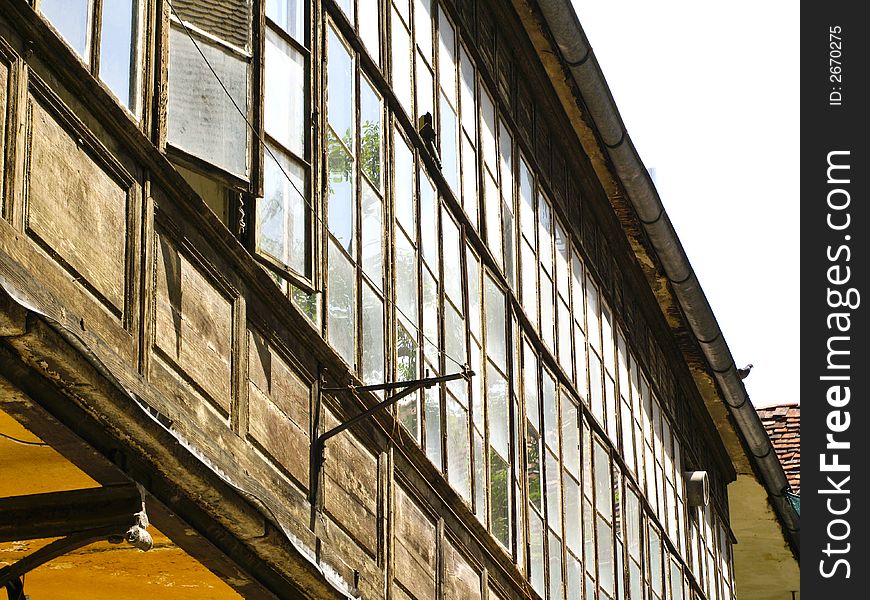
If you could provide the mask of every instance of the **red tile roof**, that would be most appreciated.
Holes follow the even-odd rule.
[[[791,403],[756,409],[768,434],[794,493],[800,494],[800,405]]]

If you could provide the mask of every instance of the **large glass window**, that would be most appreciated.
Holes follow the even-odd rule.
[[[90,66],[93,74],[103,81],[119,102],[137,116],[141,111],[142,40],[143,1],[139,0],[40,0],[39,10],[85,63]],[[95,23],[95,15],[100,15],[100,23]],[[95,35],[98,26],[100,36]]]
[[[327,29],[327,79],[326,124],[327,164],[326,229],[328,249],[327,259],[328,339],[348,364],[355,369],[366,384],[382,383],[386,379],[385,330],[386,308],[385,302],[384,235],[386,227],[383,187],[384,125],[383,100],[365,74],[358,68],[356,57],[331,25]],[[397,337],[396,369],[408,379],[416,378],[418,359],[416,348],[416,329],[410,327]],[[413,428],[417,427],[417,416],[414,412]]]

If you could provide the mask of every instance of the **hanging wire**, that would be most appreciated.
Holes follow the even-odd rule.
[[[28,446],[46,447],[50,445],[43,442],[37,442],[24,440],[8,435],[4,433],[0,432],[0,438],[3,438],[15,443]]]
[[[311,203],[299,189],[284,168],[278,158],[261,137],[256,129],[239,106],[215,70],[210,63],[196,40],[175,8],[172,2],[167,0],[170,9],[214,77],[238,113],[242,118],[260,145],[269,155],[276,164],[284,177],[311,211],[315,218],[321,226],[328,227]],[[422,328],[413,324],[412,320],[385,294],[384,301],[403,317],[423,338],[427,342],[437,349],[438,353],[464,370],[467,365],[458,361],[443,350],[423,332]]]

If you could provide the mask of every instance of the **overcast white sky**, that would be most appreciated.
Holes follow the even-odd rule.
[[[742,0],[726,3],[687,1],[573,0],[577,14],[594,50],[628,130],[646,166],[655,168],[658,191],[708,298],[738,366],[754,363],[754,370],[744,383],[755,406],[799,401],[799,8],[794,1]]]

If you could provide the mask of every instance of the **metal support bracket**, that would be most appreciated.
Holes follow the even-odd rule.
[[[325,459],[324,454],[326,441],[385,408],[421,389],[430,388],[438,384],[464,378],[469,381],[476,374],[465,366],[461,372],[435,377],[428,377],[421,379],[362,386],[351,385],[343,387],[320,388],[320,393],[352,392],[350,393],[400,390],[366,410],[316,437],[314,441],[312,456],[315,462],[314,467],[311,472],[312,476],[311,494],[312,502],[316,502],[321,473]]]

